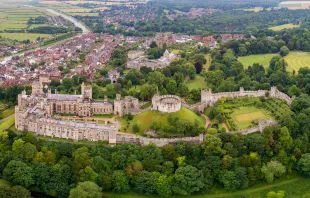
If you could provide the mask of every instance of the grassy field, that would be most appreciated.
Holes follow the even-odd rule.
[[[264,120],[262,119],[272,118],[267,111],[263,109],[259,109],[253,106],[248,106],[246,107],[241,107],[237,109],[234,109],[232,114],[231,115],[232,119],[237,123],[239,129],[243,129],[248,128],[252,125],[252,121],[257,120]]]
[[[30,17],[34,18],[40,16],[46,16],[46,14],[45,10],[38,8],[27,7],[20,5],[8,5],[4,4],[0,6],[0,30],[19,30],[28,28],[29,25],[27,23]]]
[[[310,179],[299,177],[301,176],[292,176],[275,182],[271,184],[257,185],[253,187],[249,188],[245,190],[241,190],[234,192],[224,192],[220,190],[214,190],[208,194],[201,195],[183,196],[170,196],[173,198],[185,198],[183,197],[192,198],[238,198],[242,197],[251,198],[266,198],[269,191],[277,191],[281,190],[285,191],[285,198],[310,198]],[[127,198],[161,198],[158,196],[139,195],[134,193],[121,194],[113,193],[103,193],[103,195],[108,197]]]
[[[289,23],[291,24],[286,24],[272,27],[268,28],[274,31],[279,31],[285,29],[289,29],[298,27],[301,25],[296,25]]]
[[[120,123],[122,127],[121,126],[121,131],[126,131],[123,129],[127,128],[126,132],[132,132],[132,127],[134,123],[136,123],[140,126],[140,130],[139,133],[142,133],[151,126],[152,122],[156,120],[160,123],[161,123],[161,126],[168,125],[168,116],[171,115],[167,113],[163,113],[158,111],[147,111],[134,116],[133,120],[129,123],[129,127],[126,127],[127,124],[125,119],[123,118],[117,118]],[[204,127],[205,123],[205,119],[204,118],[197,115],[192,111],[183,107],[182,107],[180,111],[172,113],[171,114],[173,116],[179,117],[181,119],[190,120],[188,121],[193,122],[197,119]]]
[[[259,12],[263,10],[263,7],[254,7],[256,8],[242,9],[242,10],[246,11]]]
[[[203,89],[207,88],[207,85],[205,81],[204,77],[203,77],[200,75],[196,75],[195,79],[193,80],[191,80],[187,82],[187,87],[188,85],[189,90],[196,89]]]
[[[300,68],[305,67],[310,67],[310,53],[308,52],[290,52],[284,59],[288,65],[287,67],[287,71],[292,72],[294,69],[297,72]]]
[[[0,36],[6,38],[10,39],[15,40],[21,41],[29,39],[31,41],[35,41],[38,37],[45,38],[52,36],[53,35],[45,34],[28,33],[0,33]]]
[[[9,128],[14,124],[15,120],[15,119],[14,115],[13,115],[9,117],[4,121],[0,122],[0,132],[2,132]]]
[[[0,115],[0,119],[6,118],[13,114],[14,114],[15,110],[14,106],[13,108],[10,108],[3,111]]]
[[[212,61],[211,56],[212,55],[208,54],[206,55],[205,56],[205,57],[207,61],[205,65],[204,63],[204,70],[207,71],[208,71],[208,70],[211,65],[211,59]]]
[[[269,63],[272,58],[273,57],[277,55],[278,54],[261,54],[257,55],[253,55],[241,57],[238,60],[243,64],[244,68],[248,68],[248,67],[253,65],[254,63],[258,63],[264,66],[264,67],[268,67],[269,65]]]

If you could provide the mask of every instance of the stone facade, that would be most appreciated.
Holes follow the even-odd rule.
[[[150,60],[145,56],[141,56],[131,60],[127,62],[127,68],[132,69],[140,70],[140,68],[144,66],[145,67],[151,68],[152,70],[161,69],[167,67],[173,61],[177,59],[177,57],[175,54],[171,53],[170,54],[168,50],[166,50],[162,57],[158,59],[154,60]],[[136,56],[131,55],[131,57],[135,57]]]
[[[81,95],[52,94],[50,88],[47,94],[43,93],[42,86],[43,78],[40,78],[40,81],[33,83],[32,95],[27,95],[25,91],[18,95],[18,104],[15,108],[15,126],[18,130],[25,131],[31,131],[39,135],[77,140],[89,140],[91,141],[106,140],[110,143],[116,143],[116,133],[118,130],[118,124],[116,123],[105,125],[98,124],[94,122],[85,122],[65,121],[53,114],[71,114],[83,117],[88,117],[97,114],[114,114],[121,116],[131,113],[132,114],[136,114],[140,111],[139,100],[128,95],[122,100],[120,95],[117,95],[117,99],[113,102],[108,102],[107,97],[102,101],[92,99],[92,86],[87,86],[83,83],[81,87]]]
[[[172,95],[164,95],[162,96],[154,95],[152,99],[152,110],[155,110],[166,113],[170,113],[179,111],[181,108],[181,100],[178,96]]]
[[[172,44],[176,43],[176,36],[174,33],[170,32],[167,32],[163,33],[159,32],[155,34],[154,40],[159,47],[163,47],[164,45],[168,46]]]

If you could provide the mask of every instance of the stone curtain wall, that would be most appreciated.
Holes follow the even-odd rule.
[[[284,93],[280,92],[276,87],[271,87],[271,91],[266,90],[250,91],[244,91],[243,87],[240,87],[239,92],[228,92],[212,93],[211,89],[207,90],[202,90],[201,93],[201,103],[203,104],[204,108],[208,106],[213,106],[219,99],[224,97],[235,98],[248,96],[249,97],[265,97],[268,93],[270,97],[275,98],[282,100],[284,100],[290,105],[294,99],[294,97],[290,98],[289,96]],[[198,109],[201,110],[202,106]]]
[[[151,143],[155,144],[157,146],[161,146],[159,147],[169,144],[175,144],[180,141],[181,141],[194,144],[200,144],[204,141],[205,137],[206,136],[202,134],[198,136],[193,137],[173,138],[149,138],[136,135],[127,134],[123,134],[117,133],[116,136],[116,143],[119,144],[136,144],[147,145]],[[240,133],[244,135],[245,135],[258,132],[262,133],[265,127],[269,126],[273,126],[277,124],[278,123],[271,121],[273,120],[266,119],[268,120],[261,121],[258,126],[242,130],[228,132],[231,134]]]
[[[153,96],[152,101],[152,110],[157,110],[161,112],[170,113],[179,111],[181,108],[181,101],[180,97],[179,97],[175,95],[168,95],[158,96],[157,94]]]

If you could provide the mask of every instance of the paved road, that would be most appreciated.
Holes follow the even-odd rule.
[[[72,24],[73,22],[75,26],[81,28],[84,34],[89,33],[89,31],[83,24],[72,17],[56,11],[52,9],[46,8],[46,12],[47,11],[55,15],[61,16],[66,19],[72,22]]]

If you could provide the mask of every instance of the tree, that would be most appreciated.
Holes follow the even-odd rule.
[[[307,177],[310,177],[310,153],[305,153],[307,154],[303,154],[297,164],[297,170],[303,175]]]
[[[203,68],[203,64],[201,62],[197,62],[194,64],[195,70],[196,68],[196,73],[199,74],[200,74]]]
[[[140,131],[140,128],[138,124],[136,123],[134,123],[132,127],[133,132],[136,133]]]
[[[100,198],[102,197],[101,188],[96,184],[94,182],[86,181],[87,182],[82,182],[78,183],[77,187],[70,190],[70,194],[68,198]]]
[[[162,175],[158,177],[156,183],[156,189],[158,194],[163,197],[168,197],[172,195],[172,191],[171,189],[172,179],[167,177],[166,175]]]
[[[83,169],[88,166],[91,166],[93,164],[93,160],[90,155],[87,147],[82,147],[80,148],[79,148],[75,151],[72,153],[73,161],[73,170],[77,173],[82,169]]]
[[[130,188],[129,185],[128,180],[124,172],[119,170],[118,171],[114,171],[112,175],[112,188],[114,192],[118,192],[123,193],[128,192]]]
[[[219,182],[223,184],[225,190],[230,191],[234,191],[239,187],[240,183],[237,181],[235,173],[232,171],[224,170],[220,173],[219,178]]]
[[[282,57],[288,55],[289,53],[289,49],[285,46],[284,46],[280,48],[280,54]]]
[[[90,166],[86,166],[85,168],[79,171],[79,181],[91,181],[95,182],[98,176],[98,175]]]
[[[273,192],[275,191],[270,191],[269,193],[268,191],[267,198],[284,198],[285,196],[285,192],[283,191]]]
[[[156,191],[156,185],[157,179],[159,176],[158,174],[149,172],[147,171],[140,171],[142,172],[138,173],[134,180],[135,191],[140,194],[144,194],[149,195],[154,194]]]
[[[30,192],[26,189],[20,186],[8,187],[10,186],[1,186],[0,189],[0,198],[31,198],[31,196]]]
[[[225,153],[225,150],[222,149],[222,142],[220,138],[214,136],[208,135],[207,135],[202,145],[201,145],[204,150],[205,155],[212,155],[210,154],[216,155],[220,155]]]
[[[184,167],[179,167],[176,171],[174,175],[173,190],[174,193],[182,195],[191,195],[192,193],[200,191],[204,186],[204,182],[203,181],[204,179],[202,171],[192,166],[188,165]]]
[[[33,184],[34,184],[34,179],[33,181],[34,174],[32,168],[30,167],[25,163],[20,161],[13,160],[9,162],[3,172],[3,178],[9,181],[13,184],[16,185],[20,185],[27,188]]]
[[[168,93],[173,94],[175,94],[177,91],[177,82],[176,84],[175,80],[170,79],[167,84],[166,87],[166,88],[168,92]]]
[[[274,177],[279,177],[283,175],[286,171],[285,165],[284,167],[280,162],[276,161],[271,161],[269,162],[261,168],[262,173],[263,173],[265,178],[268,183],[270,183],[274,181]]]

